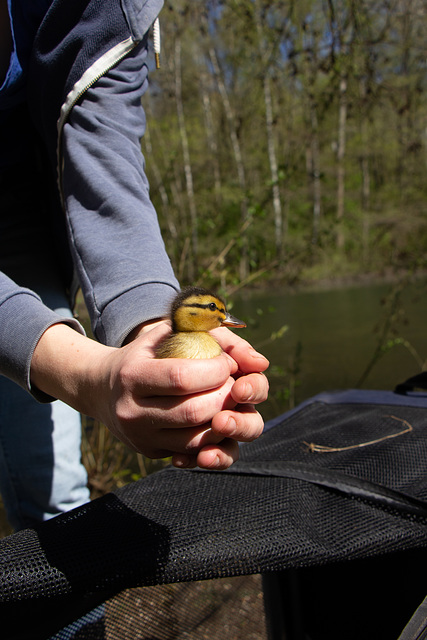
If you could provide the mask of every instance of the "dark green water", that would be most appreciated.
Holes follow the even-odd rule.
[[[266,419],[319,392],[329,390],[355,388],[374,355],[379,338],[378,330],[390,315],[388,303],[395,289],[395,285],[370,285],[309,292],[291,293],[279,289],[233,297],[233,314],[247,322],[249,327],[240,333],[269,358],[272,365],[269,375],[271,388],[270,400],[260,409]],[[421,370],[422,362],[427,359],[427,289],[425,280],[404,288],[398,299],[392,326],[394,330],[388,333],[389,339],[401,339],[409,345],[399,344],[385,351],[360,387],[368,389],[393,389],[395,385]],[[285,325],[289,328],[280,339],[269,341],[270,334]],[[300,351],[299,359],[294,358],[298,347]],[[290,369],[295,368],[295,361],[298,365],[293,376]]]

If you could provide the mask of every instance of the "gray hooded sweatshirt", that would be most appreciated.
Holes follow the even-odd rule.
[[[164,247],[155,211],[151,202],[140,143],[145,127],[145,116],[140,100],[147,87],[147,49],[148,32],[163,3],[158,0],[52,0],[35,32],[28,65],[24,75],[25,97],[19,104],[29,116],[29,124],[34,154],[41,168],[40,175],[47,185],[42,193],[49,193],[49,205],[37,212],[37,224],[33,211],[25,211],[28,218],[23,227],[38,230],[47,246],[42,255],[49,254],[49,271],[60,280],[72,303],[77,287],[81,287],[88,310],[95,339],[105,344],[118,347],[134,327],[145,321],[165,315],[179,286]],[[79,322],[58,315],[45,304],[47,297],[16,280],[12,269],[0,271],[0,372],[27,389],[43,402],[51,399],[30,386],[30,370],[32,354],[41,335],[52,324],[65,321],[82,333]],[[19,164],[0,168],[0,176],[6,188]],[[0,211],[0,220],[13,215],[13,211]],[[16,103],[8,112],[19,113]]]

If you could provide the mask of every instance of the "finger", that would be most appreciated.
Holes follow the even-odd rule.
[[[171,429],[179,429],[198,426],[210,421],[216,413],[227,409],[232,410],[237,404],[231,394],[235,381],[230,376],[223,385],[213,390],[183,398],[182,396],[171,396],[144,398],[136,401],[140,408],[142,419],[150,422],[152,428]]]
[[[197,455],[192,456],[187,454],[175,454],[172,458],[172,465],[176,467],[176,468],[189,469],[197,467]]]
[[[189,395],[211,390],[220,387],[237,369],[235,362],[225,354],[208,360],[202,359],[197,360],[187,359],[144,359],[136,365],[134,361],[129,363],[129,369],[121,372],[124,377],[128,376],[133,386],[133,392],[141,397],[160,396],[176,396]]]
[[[213,418],[211,424],[211,429],[216,435],[242,442],[249,442],[254,440],[262,434],[264,426],[264,422],[262,417],[253,405],[238,405],[235,410],[218,412]]]
[[[213,470],[225,470],[238,460],[239,456],[239,448],[237,443],[231,440],[224,440],[219,447],[212,445],[204,447],[197,455],[187,455],[177,454],[172,457],[172,464],[176,467],[189,469],[197,467]]]
[[[241,376],[235,382],[231,390],[231,394],[236,403],[243,404],[245,403],[258,404],[265,401],[268,397],[269,385],[268,381],[265,375],[261,373],[254,373]]]
[[[264,371],[269,367],[269,362],[263,355],[258,352],[245,340],[224,327],[212,331],[218,341],[225,352],[231,356],[236,362],[242,372],[247,373]]]
[[[159,433],[157,439],[156,444],[157,448],[152,452],[157,455],[152,457],[158,457],[157,453],[169,450],[174,454],[180,454],[192,456],[196,456],[201,449],[206,446],[216,446],[224,440],[223,436],[212,431],[208,423],[199,427],[176,430],[167,429]]]
[[[238,443],[229,439],[224,439],[219,446],[209,445],[201,449],[196,460],[198,466],[202,468],[220,470],[226,469],[239,459],[239,450]]]

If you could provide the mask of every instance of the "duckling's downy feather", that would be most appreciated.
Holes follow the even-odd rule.
[[[213,336],[206,332],[182,332],[171,334],[159,347],[156,354],[158,358],[189,358],[193,359],[208,358],[212,358],[222,353],[222,349]]]
[[[244,323],[230,315],[226,310],[224,301],[215,294],[201,288],[189,287],[178,294],[173,302],[171,310],[172,334],[165,339],[159,346],[156,352],[157,358],[211,358],[221,354],[222,349],[209,330],[223,325],[227,326],[244,327]]]

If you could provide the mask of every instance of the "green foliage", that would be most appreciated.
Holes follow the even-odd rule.
[[[271,416],[279,415],[285,411],[293,408],[299,403],[298,393],[298,389],[301,383],[303,372],[302,364],[303,362],[302,356],[303,350],[301,342],[298,342],[294,350],[290,355],[284,366],[272,365],[269,369],[267,374],[270,382],[270,389],[267,412],[270,411]]]
[[[258,272],[286,280],[340,273],[347,274],[424,266],[427,230],[424,222],[427,198],[425,114],[427,105],[423,34],[427,25],[427,10],[416,0],[391,4],[385,0],[285,2],[260,0],[202,3],[181,0],[162,11],[162,68],[151,74],[152,92],[144,98],[150,130],[150,153],[146,153],[147,170],[167,247],[178,272],[186,279],[188,261],[194,260],[197,275],[206,274],[212,285],[229,286]],[[187,135],[189,159],[183,156],[181,126]],[[177,67],[176,42],[180,42],[181,66]],[[192,175],[194,196],[188,191],[188,173]],[[181,82],[181,93],[175,92],[178,75]],[[196,230],[189,210],[196,211]],[[184,115],[184,125],[178,118],[179,107]],[[344,241],[337,244],[338,230]],[[245,260],[248,271],[241,270]],[[340,214],[340,190],[343,202]]]
[[[406,281],[404,279],[392,288],[388,295],[382,300],[383,310],[383,315],[375,329],[377,337],[377,345],[371,358],[355,387],[362,387],[365,382],[374,368],[385,355],[392,350],[398,347],[406,349],[411,355],[420,371],[424,370],[426,366],[426,359],[420,355],[410,342],[402,336],[402,330],[407,321],[405,311],[405,307],[402,301],[402,295],[405,290]]]

